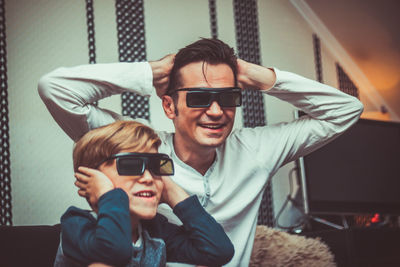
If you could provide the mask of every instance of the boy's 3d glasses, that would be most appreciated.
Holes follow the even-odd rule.
[[[113,155],[106,160],[116,159],[116,164],[119,175],[133,176],[142,175],[147,168],[152,174],[157,175],[174,175],[174,167],[172,159],[168,155],[160,153],[119,153]]]
[[[186,103],[188,107],[197,108],[202,108],[209,107],[213,101],[217,101],[220,107],[236,107],[241,106],[242,102],[242,98],[241,89],[236,87],[216,88],[202,88],[182,88],[173,92],[183,91],[187,91],[186,98]]]

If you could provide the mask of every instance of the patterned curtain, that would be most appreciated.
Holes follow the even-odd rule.
[[[10,153],[9,134],[8,101],[7,69],[6,43],[5,12],[5,5],[4,0],[0,0],[0,88],[1,92],[0,101],[1,99],[0,108],[1,115],[0,122],[0,138],[1,142],[0,151],[0,225],[12,225],[11,181],[10,164]]]
[[[258,16],[257,4],[256,0],[250,0],[244,1],[238,0],[234,0],[234,10],[237,46],[238,54],[239,58],[260,65],[261,63],[259,41]],[[244,127],[251,127],[262,126],[266,125],[263,96],[258,90],[245,90],[243,93],[243,111]],[[267,185],[264,192],[262,202],[259,211],[258,224],[270,226],[274,225],[272,190],[271,179]]]
[[[117,0],[116,5],[118,44],[119,52],[119,60],[122,62],[137,62],[146,60],[146,45],[145,38],[144,15],[144,11],[143,0]],[[133,118],[142,118],[150,121],[149,101],[147,97],[128,92],[122,93],[122,114],[126,116],[127,115]]]

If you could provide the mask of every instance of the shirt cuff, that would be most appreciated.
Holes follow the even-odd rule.
[[[270,67],[267,69],[271,69],[275,74],[275,82],[270,88],[263,90],[261,90],[262,93],[266,93],[272,89],[275,88],[278,83],[278,80],[280,76],[280,70],[274,67]]]
[[[201,216],[201,214],[205,212],[204,208],[201,205],[196,195],[193,195],[175,205],[173,211],[181,220],[183,223],[183,218],[190,217],[194,217]]]
[[[153,84],[153,74],[152,69],[149,63],[150,62],[143,62],[144,66],[144,86],[143,84],[145,94],[150,96],[153,92],[154,89]]]
[[[115,188],[105,193],[99,198],[98,203],[99,208],[106,204],[110,203],[111,205],[116,204],[125,204],[129,205],[129,199],[127,194],[126,193],[126,192],[119,188]]]

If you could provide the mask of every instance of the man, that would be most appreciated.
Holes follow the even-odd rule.
[[[363,109],[362,104],[355,98],[330,87],[294,74],[249,63],[236,58],[232,49],[221,41],[214,39],[202,39],[178,51],[177,56],[169,55],[158,61],[147,63],[129,63],[99,64],[57,69],[40,80],[39,93],[51,113],[57,122],[72,139],[76,140],[89,130],[122,118],[119,114],[98,108],[90,103],[111,95],[129,91],[150,96],[153,84],[161,99],[166,116],[174,122],[175,133],[158,132],[163,142],[159,151],[167,154],[174,160],[176,167],[174,181],[190,194],[197,194],[203,206],[224,228],[235,247],[235,256],[227,266],[248,266],[256,227],[258,210],[267,181],[272,177],[281,166],[322,146],[344,131],[357,121]],[[291,103],[308,115],[292,122],[253,128],[245,128],[232,131],[235,114],[235,107],[239,105],[236,86],[245,89],[258,90]],[[80,191],[80,196],[86,196],[85,192]],[[174,220],[170,212],[169,219]]]

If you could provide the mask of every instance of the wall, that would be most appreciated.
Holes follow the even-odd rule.
[[[6,0],[6,9],[10,126],[13,221],[14,225],[49,224],[57,224],[62,213],[71,205],[87,208],[86,201],[78,197],[74,185],[71,154],[73,143],[62,131],[54,121],[37,94],[37,82],[42,75],[60,66],[70,66],[88,63],[88,52],[85,1],[20,0],[16,1]],[[258,0],[262,64],[298,73],[309,78],[315,79],[312,39],[312,31],[288,1],[274,0]],[[180,48],[202,37],[210,36],[208,1],[189,0],[183,1],[173,1],[151,0],[145,2],[145,18],[147,54],[148,59],[153,60],[160,58],[166,54],[175,52]],[[114,1],[104,0],[95,0],[94,6],[97,63],[118,62],[116,24]],[[217,3],[218,29],[220,38],[235,47],[235,38],[232,1],[220,0]],[[266,117],[269,124],[293,119],[293,110],[292,106],[279,100],[265,96]],[[294,164],[288,164],[279,171],[273,179],[274,208],[276,213],[281,206],[288,192],[288,175]],[[152,125],[159,130],[173,130],[172,124],[164,115],[158,97],[152,96],[150,100]],[[119,95],[100,101],[100,106],[121,112]],[[327,83],[336,86],[334,79],[336,71],[333,67],[324,67],[324,73]],[[293,211],[283,213],[281,224],[288,224],[297,220],[298,215]],[[235,127],[241,127],[242,123],[240,108],[235,123]],[[323,51],[323,59],[331,63],[333,59]]]
[[[400,97],[400,36],[398,11],[400,8],[400,1],[387,0],[383,2],[371,0],[347,0],[325,1],[307,0],[303,2],[306,2],[312,10],[316,14],[345,49],[357,66],[365,75],[371,85],[377,93],[381,95],[387,105],[398,117],[400,113],[400,107],[399,103]],[[351,76],[354,71],[352,68],[347,68],[348,75]],[[362,86],[358,86],[361,92],[365,90]],[[377,101],[373,97],[371,101]],[[370,112],[374,110],[364,110]],[[395,120],[394,115],[391,120]]]

